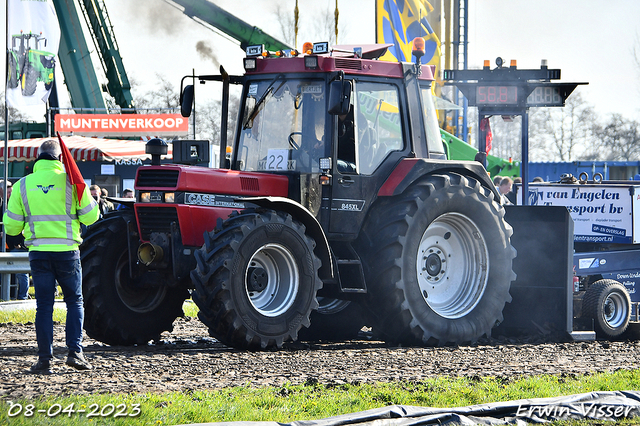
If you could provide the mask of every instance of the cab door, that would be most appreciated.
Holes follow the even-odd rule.
[[[400,111],[400,92],[397,86],[387,82],[359,80],[352,82],[351,104],[347,115],[334,117],[334,165],[330,204],[330,233],[350,234],[355,236],[359,231],[370,204],[375,198],[378,188],[387,175],[385,163],[398,160],[391,158],[403,150],[405,146]]]

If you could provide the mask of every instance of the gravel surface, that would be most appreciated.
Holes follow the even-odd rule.
[[[58,396],[74,394],[162,392],[211,389],[242,385],[259,386],[280,386],[288,382],[294,384],[311,383],[334,384],[396,381],[400,380],[417,381],[438,376],[493,376],[510,379],[528,375],[552,374],[569,376],[593,372],[610,372],[620,369],[640,368],[640,340],[619,342],[521,343],[504,340],[485,341],[473,346],[428,348],[410,347],[389,347],[382,342],[365,339],[339,343],[291,343],[278,352],[249,352],[237,351],[224,346],[209,336],[206,328],[198,319],[180,318],[174,323],[174,332],[163,334],[161,341],[144,346],[128,347],[107,346],[85,337],[85,354],[94,367],[93,371],[79,372],[65,366],[64,325],[55,325],[53,374],[49,376],[32,375],[26,371],[36,359],[36,349],[34,324],[0,324],[0,399],[32,398],[44,395]]]

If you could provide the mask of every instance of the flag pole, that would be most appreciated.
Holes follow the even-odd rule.
[[[5,75],[4,108],[5,106],[4,115],[5,128],[4,137],[4,154],[3,158],[4,166],[3,199],[3,209],[2,214],[7,208],[8,201],[7,192],[8,170],[8,143],[9,119],[7,97],[7,92],[8,84],[7,86],[9,67],[9,47],[8,42],[9,32],[8,13],[9,9],[8,0],[5,3],[5,27],[6,31],[5,38]],[[6,235],[4,231],[4,223],[2,227],[1,252],[6,252]]]

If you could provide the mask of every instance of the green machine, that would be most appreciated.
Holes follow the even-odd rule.
[[[478,150],[464,141],[441,129],[440,130],[447,159],[454,160],[474,160]],[[499,176],[507,176],[512,178],[520,176],[520,162],[513,162],[491,155],[487,155],[487,170],[491,177]]]
[[[38,81],[44,82],[46,90],[50,90],[54,77],[55,57],[55,53],[39,49],[46,46],[46,38],[40,34],[36,34],[31,32],[25,33],[21,31],[20,34],[12,35],[12,41],[8,56],[9,68],[8,88],[14,89],[20,85],[23,96],[31,96],[35,93]]]

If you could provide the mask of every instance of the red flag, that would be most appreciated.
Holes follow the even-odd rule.
[[[84,180],[78,167],[69,150],[64,143],[61,137],[59,132],[57,132],[57,136],[59,141],[62,152],[62,161],[65,167],[66,173],[70,180],[71,184],[76,186],[76,189],[78,196],[79,205],[81,205],[81,201],[83,196],[86,185]]]
[[[485,153],[489,153],[492,147],[492,141],[493,137],[491,131],[489,118],[483,118],[481,121],[480,125],[480,129],[485,132],[486,132],[485,147]]]

